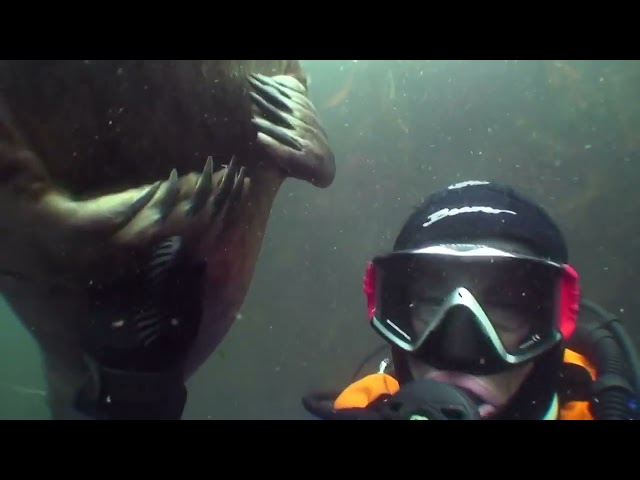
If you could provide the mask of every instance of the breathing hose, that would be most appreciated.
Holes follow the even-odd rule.
[[[619,323],[618,318],[588,300],[581,300],[581,307],[591,311],[603,319],[593,328],[581,324],[569,341],[568,347],[592,360],[597,371],[597,377],[592,387],[593,400],[591,406],[594,417],[599,420],[627,420],[632,419],[633,403],[638,397],[640,380],[639,369],[640,365],[637,361],[637,353],[627,334]]]

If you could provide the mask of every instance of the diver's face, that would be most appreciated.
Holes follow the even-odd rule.
[[[503,373],[483,376],[470,375],[463,372],[442,371],[434,368],[411,355],[407,355],[408,365],[413,378],[427,378],[456,385],[471,391],[486,402],[480,407],[480,413],[485,419],[503,408],[519,389],[533,368],[533,363],[522,364]],[[494,309],[491,313],[491,319],[497,334],[507,349],[517,347],[529,334],[530,319],[524,318],[513,318],[513,312]],[[527,249],[511,243],[495,241],[484,241],[479,243],[521,254],[533,254]],[[420,308],[430,308],[418,300],[413,321],[416,329],[420,329],[422,322]],[[491,278],[486,278],[480,288],[490,291],[492,283]]]

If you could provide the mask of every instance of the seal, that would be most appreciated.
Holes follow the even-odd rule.
[[[201,323],[184,363],[184,379],[193,374],[217,347],[231,327],[250,285],[273,203],[285,178],[301,179],[321,189],[331,185],[335,176],[335,159],[326,133],[307,94],[307,81],[298,61],[271,60],[195,61],[0,61],[0,272],[0,292],[40,346],[48,385],[48,396],[53,418],[63,418],[89,370],[84,357],[82,333],[92,313],[90,287],[131,274],[134,257],[160,240],[178,235],[194,255],[205,262]]]

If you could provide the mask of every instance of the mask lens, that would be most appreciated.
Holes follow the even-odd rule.
[[[376,262],[376,292],[379,311],[374,321],[379,331],[390,340],[406,350],[415,350],[446,316],[447,312],[455,305],[466,304],[485,334],[494,336],[493,341],[499,349],[510,355],[525,355],[530,348],[538,348],[541,340],[555,341],[558,322],[558,297],[561,268],[554,264],[527,258],[510,257],[464,256],[433,254],[394,254]],[[451,294],[461,288],[470,293],[470,299],[459,300]]]

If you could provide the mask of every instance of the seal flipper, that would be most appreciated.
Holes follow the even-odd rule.
[[[90,319],[85,345],[87,363],[91,371],[90,377],[78,396],[77,408],[96,417],[117,418],[146,418],[145,408],[154,415],[175,418],[181,414],[186,398],[183,363],[188,352],[196,337],[201,322],[203,279],[206,263],[196,260],[180,237],[175,236],[158,242],[153,248],[139,256],[139,265],[135,270],[138,274],[126,276],[113,284],[93,287],[94,310]]]
[[[89,290],[92,307],[88,321],[85,350],[100,363],[117,369],[144,371],[162,370],[181,361],[197,334],[201,320],[202,311],[203,281],[207,263],[194,257],[181,237],[174,236],[157,242],[149,251],[138,253],[135,267],[123,276],[107,284],[92,283]]]
[[[249,93],[253,114],[251,121],[256,130],[258,143],[265,153],[273,159],[278,167],[291,177],[303,179],[318,187],[327,188],[335,179],[335,157],[328,143],[328,137],[317,116],[315,108],[306,95],[306,89],[296,78],[286,75],[270,77],[258,74],[248,75]]]

